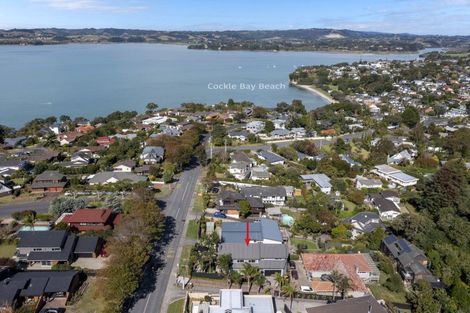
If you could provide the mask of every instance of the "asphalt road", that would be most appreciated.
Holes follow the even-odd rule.
[[[0,205],[0,217],[4,218],[11,217],[11,213],[27,210],[33,210],[39,213],[47,213],[51,199],[52,198],[47,198],[41,200],[29,202],[21,203],[15,203]]]
[[[140,289],[137,293],[134,303],[130,304],[128,311],[130,313],[160,313],[167,286],[172,278],[170,275],[175,262],[175,255],[183,234],[184,222],[190,209],[191,201],[193,197],[200,171],[200,166],[195,166],[184,171],[180,177],[175,189],[169,197],[165,204],[164,212],[166,216],[166,228],[165,233],[166,237],[161,242],[157,244],[156,251],[157,255],[150,266],[144,280]]]

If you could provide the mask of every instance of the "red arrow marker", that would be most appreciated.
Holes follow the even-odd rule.
[[[249,222],[247,222],[246,225],[246,235],[245,242],[247,246],[249,245],[250,241],[249,226]]]

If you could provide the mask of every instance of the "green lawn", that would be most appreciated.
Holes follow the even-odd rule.
[[[390,290],[383,286],[388,277],[388,275],[382,272],[380,272],[380,279],[379,283],[370,284],[369,287],[373,294],[376,299],[382,299],[386,301],[387,302],[406,303],[406,295],[405,291],[398,293],[390,291]]]
[[[197,240],[198,238],[198,232],[199,226],[198,221],[194,220],[189,221],[189,222],[186,235],[188,238]]]
[[[203,196],[204,198],[204,191],[202,185],[199,184],[197,191],[196,197],[194,201],[193,210],[193,212],[197,212],[201,213],[204,212],[205,208],[204,201]]]
[[[72,305],[72,307],[67,309],[67,312],[76,313],[100,313],[105,311],[105,304],[104,300],[100,297],[98,292],[96,292],[96,278],[89,278],[88,281],[89,284],[85,291],[76,304]]]
[[[182,250],[179,262],[179,272],[183,272],[179,274],[184,274],[184,273],[183,269],[185,269],[189,258],[192,247],[191,245],[185,245]]]
[[[0,257],[5,258],[11,258],[15,253],[16,249],[16,245],[12,244],[1,244],[0,247]]]
[[[184,305],[185,300],[184,299],[180,299],[171,303],[168,307],[167,313],[183,313]]]
[[[345,210],[350,211],[354,211],[356,209],[357,205],[352,202],[348,200],[344,199],[345,200],[342,200],[344,204]],[[346,213],[348,213],[347,211]]]
[[[307,246],[307,251],[310,252],[317,251],[318,249],[316,242],[312,240],[305,239],[291,238],[291,245],[295,247],[297,247],[298,244],[302,244]]]

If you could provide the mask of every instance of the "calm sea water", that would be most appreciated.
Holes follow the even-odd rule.
[[[301,99],[309,109],[326,104],[323,99],[311,93],[288,86],[288,74],[301,65],[333,64],[348,61],[387,59],[416,59],[418,54],[383,55],[306,52],[249,52],[237,51],[229,52],[190,50],[183,46],[151,44],[94,44],[90,45],[25,46],[0,46],[0,124],[17,127],[34,118],[65,114],[75,117],[80,116],[91,118],[118,110],[132,110],[143,111],[147,102],[156,102],[162,107],[177,107],[182,103],[191,101],[212,104],[232,98],[236,100],[248,100],[263,106],[272,106],[281,101],[289,102],[293,99]],[[277,89],[260,89],[260,84],[274,84]]]

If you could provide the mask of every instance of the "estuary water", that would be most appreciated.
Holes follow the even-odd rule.
[[[75,117],[80,116],[91,118],[120,110],[135,110],[142,112],[148,102],[156,102],[161,107],[176,107],[185,102],[196,102],[214,104],[231,98],[238,101],[247,100],[262,106],[272,106],[281,101],[290,102],[294,99],[301,99],[308,108],[314,108],[325,104],[325,100],[314,94],[288,85],[288,74],[303,65],[326,65],[363,60],[391,59],[410,60],[418,58],[418,54],[376,54],[301,52],[263,52],[190,50],[181,45],[143,44],[72,44],[49,46],[0,46],[0,124],[17,127],[36,117],[58,116],[65,114]]]

